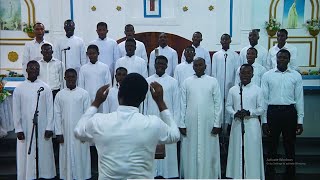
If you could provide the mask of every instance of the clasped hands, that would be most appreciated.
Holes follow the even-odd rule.
[[[243,117],[250,116],[250,111],[249,110],[241,109],[243,110],[239,110],[234,114],[234,118],[238,118],[243,119],[245,118]]]
[[[44,136],[45,139],[48,139],[52,137],[53,135],[53,131],[47,130],[46,129]],[[18,140],[25,140],[25,137],[24,132],[19,132],[15,135],[17,135]]]

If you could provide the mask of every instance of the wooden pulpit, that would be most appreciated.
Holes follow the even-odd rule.
[[[155,157],[155,159],[164,159],[166,155],[165,150],[165,145],[163,144],[158,144],[156,148]]]

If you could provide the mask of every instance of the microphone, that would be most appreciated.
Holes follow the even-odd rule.
[[[72,48],[68,47],[67,48],[60,50],[63,51],[70,50]]]
[[[41,86],[37,92],[38,93],[39,93],[45,89],[42,87]]]
[[[227,59],[228,54],[226,52],[224,55],[225,60],[226,59]]]

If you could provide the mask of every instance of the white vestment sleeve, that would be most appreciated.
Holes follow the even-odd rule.
[[[180,108],[180,100],[181,102],[180,94],[180,90],[178,86],[178,83],[175,83],[173,89],[172,97],[173,99],[173,118],[178,125],[179,125],[181,113]]]
[[[212,58],[212,65],[211,72],[211,76],[217,78],[217,56],[215,53]]]
[[[303,89],[302,78],[299,74],[299,79],[296,84],[295,87],[294,91],[295,103],[296,101],[295,107],[297,111],[298,123],[299,124],[303,124],[304,112],[304,100]]]
[[[258,91],[257,93],[258,95],[256,100],[257,102],[256,101],[257,107],[254,109],[249,109],[250,113],[250,116],[253,117],[261,116],[261,115],[265,114],[265,108],[263,94],[262,90],[260,88],[256,90]]]
[[[221,99],[220,88],[217,80],[215,79],[214,78],[215,83],[213,84],[215,85],[214,87],[213,96],[212,94],[214,105],[214,113],[213,122],[213,126],[219,128],[221,127],[221,123],[220,120],[221,122],[222,107],[222,103]]]
[[[24,76],[27,77],[26,68],[27,68],[27,64],[30,60],[30,51],[27,45],[27,43],[24,47],[23,53],[22,66],[23,70],[22,68]]]
[[[172,61],[173,59],[172,64],[172,72],[169,73],[173,73],[175,69],[178,64],[178,55],[176,51],[174,51],[173,53],[173,57]],[[170,74],[171,77],[173,74]]]
[[[23,132],[22,124],[21,120],[22,122],[21,101],[21,97],[19,89],[16,88],[14,92],[13,93],[13,118],[15,130],[16,133],[21,132]]]
[[[145,78],[149,77],[148,76],[147,64],[147,60],[145,63],[144,61],[144,66],[140,67],[142,68],[142,72],[141,70],[142,74],[141,75]]]
[[[80,68],[78,82],[78,86],[84,89],[85,89],[85,79],[84,75],[82,71],[83,71],[82,68]]]
[[[80,62],[81,66],[82,66],[88,62],[87,58],[85,45],[83,41],[81,41],[81,45],[80,49],[81,47],[80,52]]]
[[[94,125],[93,124],[94,118],[92,118],[95,113],[97,113],[98,108],[91,106],[86,110],[85,114],[83,114],[81,118],[77,124],[74,130],[74,133],[75,137],[83,141],[90,141],[93,139],[94,127],[93,129]]]
[[[60,105],[61,102],[60,101],[61,95],[60,97],[61,93],[59,92],[58,92],[55,98],[54,103],[54,112],[55,128],[55,133],[56,135],[60,135],[63,134],[62,129],[62,107]]]
[[[268,90],[269,86],[268,88],[267,76],[262,76],[261,84],[261,88],[263,92],[264,104],[265,107],[263,108],[266,110],[262,115],[261,119],[262,123],[267,123],[267,113],[269,98],[268,93],[269,95],[269,88]]]
[[[174,143],[180,140],[180,132],[175,122],[172,118],[170,111],[167,109],[161,112],[160,113],[160,117],[162,121],[158,121],[160,122],[159,133],[160,131],[159,143],[165,144]],[[154,117],[157,118],[159,117]]]
[[[142,51],[141,58],[145,60],[146,66],[148,64],[148,60],[146,50],[144,43],[142,43],[143,46],[141,47],[143,48]],[[145,78],[146,78],[146,77],[145,76]]]
[[[154,50],[150,53],[149,66],[149,76],[153,75],[154,73],[155,75],[155,66],[154,68],[155,60],[155,51]]]
[[[181,102],[180,108],[181,112],[179,126],[181,128],[186,128],[185,121],[185,117],[187,105],[187,96],[186,92],[185,83],[182,83],[182,85],[180,89],[181,89],[181,98],[180,102]]]
[[[225,106],[227,112],[231,115],[231,119],[234,119],[234,114],[235,116],[236,110],[234,108],[233,104],[234,104],[233,96],[232,93],[233,95],[232,91],[233,89],[232,87],[229,91],[226,104],[226,108]]]
[[[207,75],[211,75],[211,67],[212,69],[211,62],[210,54],[207,50],[205,53],[205,57],[204,57],[206,64],[206,70],[205,71]]]
[[[54,131],[54,123],[53,106],[53,96],[51,91],[48,87],[45,91],[46,101],[45,103],[47,112],[46,111],[47,125],[46,130],[50,131]]]

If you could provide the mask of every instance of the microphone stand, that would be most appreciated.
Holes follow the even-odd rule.
[[[33,138],[34,132],[35,130],[36,147],[36,177],[37,180],[39,179],[39,159],[38,142],[38,115],[39,111],[38,110],[38,106],[40,94],[41,91],[38,91],[37,101],[36,108],[33,119],[33,126],[30,142],[28,151],[28,155],[32,154],[31,153],[31,150]]]
[[[225,141],[225,136],[227,136],[228,132],[227,133],[228,125],[227,126],[225,122],[226,122],[225,117],[226,119],[225,114],[225,108],[226,100],[225,95],[226,91],[225,93],[226,76],[226,66],[227,58],[227,54],[224,54],[224,58],[225,62],[224,67],[224,78],[223,93],[223,117],[222,115],[223,119],[223,122],[224,130],[226,130],[226,133],[222,133],[222,147],[223,151],[227,153]]]
[[[245,132],[244,121],[244,116],[241,115],[241,124],[242,140],[242,178],[243,180],[245,176],[244,174],[245,170],[245,166],[244,151],[244,136]],[[243,109],[243,92],[242,83],[240,83],[240,98],[241,112]]]

